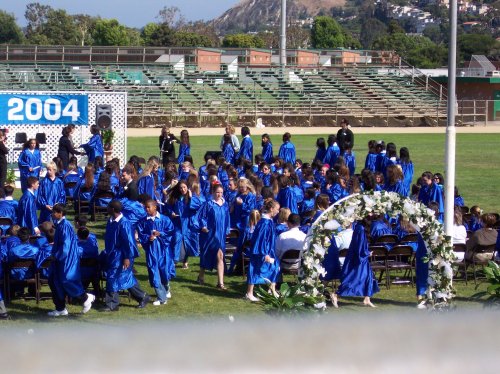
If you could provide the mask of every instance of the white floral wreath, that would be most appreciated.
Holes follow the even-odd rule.
[[[303,255],[303,262],[299,275],[301,284],[304,292],[312,296],[322,298],[324,286],[319,277],[327,274],[321,263],[329,247],[332,235],[342,227],[346,228],[352,223],[373,214],[386,214],[393,219],[401,215],[407,218],[411,223],[421,234],[427,248],[427,255],[429,270],[427,291],[425,297],[435,307],[448,305],[448,301],[455,295],[451,280],[453,275],[451,263],[455,258],[452,248],[451,238],[445,235],[443,226],[435,217],[434,211],[429,209],[421,203],[417,203],[394,192],[378,191],[369,191],[358,194],[354,194],[340,200],[328,208],[313,224],[306,238]],[[319,303],[322,307],[325,303]]]

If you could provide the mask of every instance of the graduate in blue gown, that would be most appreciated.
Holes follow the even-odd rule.
[[[198,278],[198,283],[203,284],[206,270],[212,271],[214,268],[217,269],[218,282],[216,287],[225,290],[224,279],[225,264],[224,259],[226,247],[226,237],[230,231],[230,223],[229,208],[223,197],[224,192],[221,185],[214,185],[212,189],[212,199],[204,203],[198,214],[199,225],[201,230],[200,237],[200,270]]]
[[[341,277],[341,283],[337,292],[339,296],[364,296],[363,304],[366,306],[374,307],[370,299],[373,294],[379,292],[378,284],[371,268],[369,258],[370,254],[368,242],[362,223],[358,222],[355,226],[352,240],[350,245],[342,268]]]
[[[31,139],[23,146],[23,150],[19,156],[18,161],[18,165],[20,172],[20,176],[22,192],[24,193],[28,187],[26,183],[28,177],[32,176],[33,177],[39,178],[42,166],[41,154],[38,148],[37,140]]]
[[[82,226],[77,229],[78,244],[79,254],[81,259],[99,259],[99,250],[97,241],[94,234],[91,234],[87,227]],[[90,283],[90,280],[95,279],[96,276],[99,270],[97,266],[81,266],[80,271],[81,273],[82,285],[85,290],[87,289]],[[92,285],[96,290],[97,285]]]
[[[287,132],[283,135],[283,143],[280,147],[278,157],[282,159],[285,163],[290,163],[295,166],[296,156],[296,152],[294,144],[290,141],[291,137],[291,133]]]
[[[418,235],[417,249],[415,255],[416,277],[416,291],[417,299],[420,301],[425,298],[427,292],[428,286],[429,262],[424,262],[424,258],[428,258],[428,253],[426,245],[420,233],[417,233]]]
[[[429,203],[434,202],[438,203],[438,218],[441,222],[444,217],[444,199],[442,190],[433,180],[434,176],[431,172],[427,171],[422,174],[422,187],[419,193],[419,202],[423,203],[424,205],[429,206]]]
[[[108,214],[111,216],[106,225],[105,238],[105,250],[104,254],[105,260],[106,282],[106,295],[105,300],[106,306],[105,311],[117,311],[119,307],[119,296],[118,292],[121,290],[128,290],[133,298],[139,303],[138,308],[144,308],[150,300],[149,295],[140,288],[133,272],[134,259],[139,255],[131,224],[122,214],[122,204],[117,200],[112,200],[108,206]]]
[[[386,223],[384,219],[384,215],[374,215],[370,227],[370,237],[372,241],[384,235],[388,235],[392,234],[392,230],[390,226]],[[390,249],[389,247],[388,250]]]
[[[180,169],[182,164],[185,160],[185,156],[190,155],[190,145],[189,134],[187,130],[182,130],[180,134],[180,141],[179,152],[177,160]]]
[[[5,200],[0,200],[0,217],[6,217],[11,219],[13,224],[17,224],[17,210],[14,206],[14,205]],[[1,230],[2,228],[2,233],[5,234],[7,230],[8,230],[10,226],[8,225],[0,225]],[[4,190],[0,188],[0,198],[4,198],[2,197],[3,191]]]
[[[35,260],[39,250],[35,245],[30,244],[29,240],[31,233],[27,227],[23,227],[19,230],[18,235],[20,242],[16,245],[9,248],[6,253],[7,255],[7,262],[11,263],[15,261],[32,259]],[[11,279],[16,280],[25,280],[30,278],[34,278],[35,270],[34,266],[31,268],[22,268],[12,269],[10,275]]]
[[[356,167],[356,159],[355,154],[352,150],[352,145],[348,142],[346,142],[344,146],[345,146],[344,153],[343,155],[346,166],[348,167],[350,176],[354,176]]]
[[[337,160],[337,159],[340,155],[340,149],[337,144],[337,142],[336,135],[330,135],[327,141],[328,145],[325,156],[324,157],[321,161],[325,164],[328,164],[332,169],[335,164]]]
[[[174,224],[175,232],[172,244],[174,248],[174,262],[180,261],[181,249],[184,247],[183,268],[188,269],[188,257],[199,257],[199,230],[196,215],[202,203],[202,199],[197,195],[190,191],[185,181],[180,181],[174,188],[170,196],[167,206],[167,214]]]
[[[153,200],[147,200],[145,203],[145,208],[147,212],[147,218],[141,221],[138,226],[139,240],[145,251],[149,282],[154,289],[158,299],[152,304],[156,306],[165,305],[170,295],[170,286],[169,282],[172,276],[172,267],[175,267],[171,253],[171,243],[174,232],[174,226],[168,217],[160,214],[157,207],[157,202]]]
[[[286,208],[290,209],[291,213],[296,214],[299,212],[298,207],[297,197],[294,191],[291,186],[291,182],[289,177],[284,175],[279,175],[277,179],[278,181],[279,191],[276,199],[282,208]]]
[[[322,137],[321,137],[317,139],[316,144],[316,148],[317,148],[315,156],[313,160],[313,164],[316,160],[323,162],[324,159],[326,155],[327,151],[326,143],[324,138]]]
[[[37,203],[40,208],[40,213],[39,222],[49,221],[52,211],[52,207],[58,203],[65,204],[66,200],[66,196],[63,181],[56,177],[57,166],[53,162],[47,163],[47,173],[44,179],[40,183],[37,196]]]
[[[96,297],[92,294],[88,294],[84,291],[81,280],[80,265],[80,251],[78,247],[78,240],[72,225],[65,217],[65,207],[60,204],[56,204],[52,210],[52,217],[55,223],[55,231],[54,242],[52,251],[54,259],[51,263],[51,268],[49,278],[49,284],[52,294],[52,298],[55,306],[55,310],[48,313],[51,316],[55,317],[67,315],[66,304],[66,297],[70,297],[82,303],[82,313],[87,313],[90,309]]]
[[[263,134],[262,137],[262,157],[263,155],[264,160],[267,164],[271,164],[272,163],[274,158],[273,153],[273,147],[272,143],[268,134]]]
[[[39,187],[39,180],[35,177],[28,177],[26,182],[27,188],[19,201],[18,212],[18,224],[22,227],[27,227],[31,230],[32,234],[39,234],[38,225],[37,209],[36,198],[36,194]]]
[[[232,228],[236,228],[236,223],[237,221],[235,216],[234,215],[234,209],[233,209],[236,198],[238,194],[238,188],[237,183],[238,182],[233,179],[231,179],[228,185],[228,189],[224,190],[224,199],[226,203],[228,206],[230,213],[230,227]],[[207,201],[211,199],[207,198]]]
[[[222,152],[222,156],[225,158],[226,162],[233,164],[235,158],[235,154],[231,139],[231,135],[227,134],[226,133],[223,137],[224,140]]]
[[[147,194],[151,199],[156,199],[156,191],[158,184],[157,174],[159,166],[159,162],[154,158],[149,160],[141,173],[137,182],[137,189],[139,195],[143,194]]]
[[[55,234],[55,227],[52,221],[47,221],[39,224],[40,237],[36,240],[34,244],[38,249],[36,260],[36,266],[41,270],[40,275],[40,279],[48,279],[50,274],[50,268],[45,267],[42,269],[40,269],[45,261],[52,256],[52,252]]]
[[[258,223],[252,236],[250,248],[250,260],[247,278],[247,289],[246,298],[253,302],[258,300],[254,295],[254,285],[265,284],[269,284],[269,289],[276,296],[276,291],[275,286],[279,276],[280,271],[279,260],[276,255],[275,250],[276,237],[273,219],[278,213],[280,208],[279,204],[271,199],[267,199],[264,203],[262,210],[262,218]]]
[[[240,149],[236,157],[236,160],[244,158],[244,159],[252,161],[253,159],[253,142],[250,135],[250,131],[248,127],[244,126],[241,130],[241,134],[243,138],[241,144]]]
[[[400,147],[400,157],[399,161],[403,172],[403,183],[406,191],[408,191],[408,195],[410,193],[414,172],[414,165],[410,158],[409,150],[405,147]]]
[[[374,140],[370,140],[368,143],[368,153],[365,159],[365,169],[369,169],[373,174],[376,170],[377,155],[376,146],[377,142]]]
[[[88,142],[88,143],[80,145],[80,148],[83,148],[88,158],[88,162],[94,163],[96,156],[104,157],[104,151],[103,147],[102,140],[99,129],[95,124],[90,127],[90,132],[92,135]]]
[[[386,170],[386,177],[385,181],[384,190],[388,192],[395,192],[407,198],[409,194],[409,190],[407,190],[403,181],[403,174],[401,169],[399,165],[389,165]]]

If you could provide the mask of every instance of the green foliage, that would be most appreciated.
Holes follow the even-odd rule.
[[[315,17],[311,33],[311,41],[313,48],[325,49],[340,48],[344,47],[346,42],[345,37],[343,31],[341,27],[333,18],[326,16]]]
[[[103,130],[101,134],[102,140],[104,145],[111,145],[115,134],[113,130]]]
[[[319,309],[315,308],[314,305],[320,302],[320,298],[315,298],[304,293],[301,289],[301,285],[299,284],[290,287],[287,283],[283,283],[280,288],[279,293],[276,297],[259,286],[256,290],[257,295],[266,308],[266,309],[283,314],[295,314],[310,311],[318,311]]]
[[[422,46],[410,51],[408,55],[408,62],[412,65],[421,68],[436,68],[441,67],[446,65],[448,54],[447,48],[442,45],[425,45],[427,46]]]
[[[156,26],[158,27],[149,26],[147,29],[143,30],[143,37],[145,45],[152,46],[174,46],[174,32],[166,23],[162,23]]]
[[[48,14],[52,9],[51,7],[46,5],[42,5],[38,3],[31,3],[26,6],[25,18],[27,22],[26,31],[26,36],[30,43],[35,44],[37,40],[46,40],[47,36],[41,37],[42,29],[47,20]]]
[[[473,298],[478,299],[488,296],[486,299],[486,302],[491,305],[500,306],[500,269],[498,265],[494,262],[490,261],[487,267],[484,267],[484,272],[486,277],[489,284],[486,291],[479,292],[473,295]]]
[[[212,47],[212,42],[209,37],[193,32],[179,31],[174,34],[173,38],[173,42],[174,46],[179,47]]]
[[[14,16],[0,9],[0,44],[22,44],[24,40],[24,36],[21,29],[17,24]]]
[[[15,172],[13,168],[11,168],[7,170],[6,179],[6,184],[8,184],[15,185],[16,179],[16,177]]]
[[[265,48],[265,43],[263,39],[256,35],[244,34],[234,34],[225,36],[222,45],[223,47],[232,48]]]
[[[499,48],[500,43],[491,36],[482,34],[463,34],[458,37],[458,47],[460,52],[460,56],[463,61],[469,61],[472,55],[490,55],[491,51],[495,48]]]
[[[126,46],[130,45],[130,37],[127,28],[119,23],[116,19],[100,19],[96,21],[94,29],[92,32],[92,36],[94,41],[94,45],[103,46]]]
[[[362,22],[360,37],[360,41],[363,47],[367,49],[371,48],[372,44],[376,39],[385,37],[387,34],[387,26],[382,22],[374,18],[369,18]]]
[[[79,40],[78,30],[74,18],[67,14],[65,10],[60,9],[58,10],[51,10],[48,12],[46,22],[41,27],[41,34],[47,37],[49,44],[58,45],[75,45]]]

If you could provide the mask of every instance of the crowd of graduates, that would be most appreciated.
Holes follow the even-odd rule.
[[[176,267],[189,268],[189,257],[200,257],[199,283],[204,284],[205,271],[218,271],[218,289],[225,290],[224,277],[241,270],[241,256],[248,256],[247,291],[245,297],[251,301],[258,301],[253,292],[254,285],[269,284],[271,292],[276,293],[275,284],[280,281],[280,258],[276,253],[276,244],[284,233],[282,246],[291,236],[303,240],[310,226],[331,204],[351,194],[363,191],[393,191],[421,202],[435,210],[437,219],[442,219],[444,210],[443,176],[425,171],[413,185],[414,169],[408,148],[401,147],[398,154],[396,144],[370,140],[363,168],[353,151],[354,135],[344,120],[338,134],[316,139],[317,153],[312,161],[298,158],[291,134],[284,132],[279,150],[275,148],[269,135],[262,135],[261,151],[253,143],[248,126],[241,128],[241,142],[230,124],[221,140],[221,152],[207,152],[202,165],[197,169],[190,153],[189,132],[183,129],[178,139],[165,126],[159,139],[160,157],[152,156],[146,160],[134,156],[123,166],[117,158],[105,162],[99,130],[93,125],[89,142],[81,146],[89,160],[83,169],[78,165],[69,127],[63,131],[58,156],[46,165],[46,175],[41,179],[42,159],[35,139],[29,139],[18,159],[22,193],[19,202],[13,199],[14,188],[10,186],[0,189],[0,216],[10,218],[12,223],[1,227],[3,235],[0,257],[3,262],[32,258],[38,265],[50,258],[52,265],[45,275],[49,280],[55,306],[50,316],[68,315],[64,302],[67,296],[82,303],[84,313],[90,309],[96,297],[86,291],[89,269],[80,268],[80,258],[99,258],[100,270],[106,276],[105,311],[119,310],[118,291],[127,289],[142,309],[151,297],[140,288],[133,272],[134,259],[139,256],[138,243],[145,252],[149,281],[156,294],[155,306],[165,305],[172,295],[170,284],[176,273]],[[415,231],[405,221],[388,222],[381,216],[349,228],[332,240],[331,255],[325,259],[326,281],[337,278],[342,280],[338,293],[343,296],[365,296],[364,305],[374,306],[368,298],[379,289],[367,262],[359,260],[367,250],[367,234],[372,239],[390,232],[401,236]],[[95,221],[94,207],[104,207],[108,215],[103,248],[99,248],[94,234],[86,227],[87,215]],[[228,265],[225,256],[228,236],[231,232],[236,250]],[[75,230],[65,217],[67,208],[76,210]],[[338,258],[338,249],[350,249],[342,268]],[[30,268],[11,274],[14,279],[29,277]],[[0,300],[0,316],[8,315]],[[463,199],[456,193],[455,202],[463,206]],[[180,149],[176,157],[176,143]]]

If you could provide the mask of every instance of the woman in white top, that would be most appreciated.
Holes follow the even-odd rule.
[[[234,126],[230,125],[227,125],[225,129],[225,134],[227,134],[231,136],[231,142],[235,153],[239,152],[240,147],[240,143],[237,136],[235,134],[235,130]],[[220,143],[220,149],[223,150],[224,142],[224,136],[223,136]]]
[[[456,206],[454,210],[454,222],[452,240],[452,244],[465,244],[467,239],[467,234],[465,226],[462,223],[462,214],[460,208]],[[453,252],[457,258],[457,262],[462,262],[464,258],[464,252]]]

